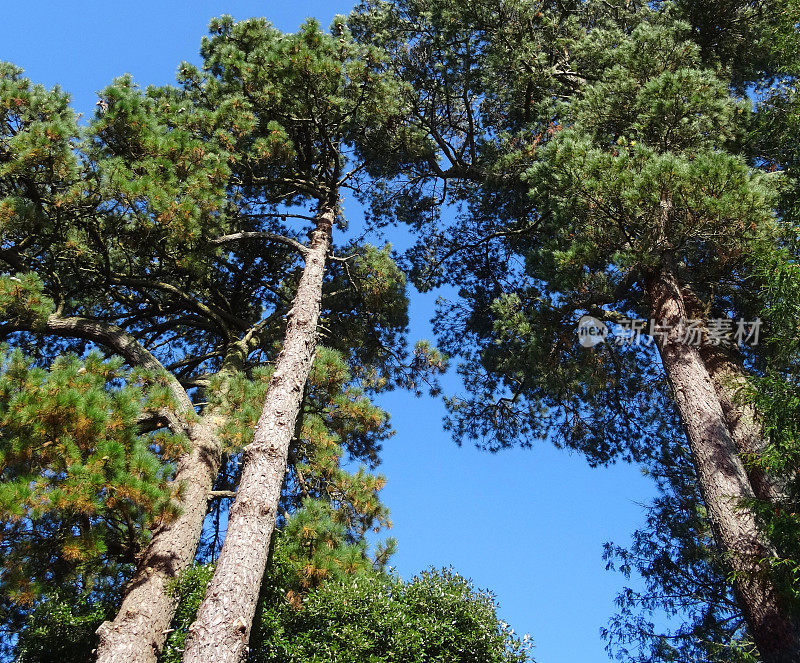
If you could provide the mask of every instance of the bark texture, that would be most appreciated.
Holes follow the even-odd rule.
[[[646,286],[650,300],[652,318],[670,329],[668,336],[657,339],[664,369],[670,382],[677,407],[686,431],[697,474],[717,541],[724,552],[734,577],[734,587],[744,614],[765,663],[795,663],[800,660],[800,628],[789,616],[777,591],[760,561],[775,555],[762,535],[754,513],[744,505],[744,501],[755,498],[755,494],[727,420],[713,381],[700,354],[700,349],[682,340],[682,324],[688,317],[684,298],[674,273],[665,267],[647,279]]]
[[[743,396],[747,387],[747,378],[741,366],[736,362],[720,347],[704,345],[700,349],[700,353],[716,391],[731,435],[745,463],[754,493],[759,499],[777,504],[787,500],[786,481],[777,476],[773,476],[753,463],[769,444],[764,434],[760,416],[756,409],[750,404],[744,401]]]
[[[174,481],[182,485],[181,514],[171,522],[153,532],[153,536],[140,560],[134,575],[128,583],[122,604],[114,620],[103,624],[98,628],[99,642],[97,653],[97,663],[155,663],[163,647],[176,606],[176,598],[167,585],[192,563],[199,541],[207,508],[207,500],[221,463],[221,452],[213,423],[204,418],[188,426],[187,432],[192,445],[191,452],[179,460]]]
[[[275,525],[280,493],[286,471],[289,448],[316,348],[317,332],[326,259],[330,248],[334,209],[332,205],[320,207],[305,260],[305,266],[287,322],[284,344],[278,358],[252,442],[246,450],[244,467],[235,502],[231,508],[225,541],[214,574],[189,635],[183,659],[184,663],[240,663],[246,652],[262,579],[266,566],[270,541]]]
[[[707,343],[707,338],[698,350],[713,384],[732,438],[743,460],[755,494],[758,499],[778,503],[787,500],[786,480],[770,474],[753,462],[767,447],[768,441],[764,435],[762,422],[759,413],[744,397],[748,391],[747,376],[742,364],[741,357],[735,348]],[[690,287],[682,286],[682,293],[687,311],[693,319],[704,319],[707,314],[702,303]]]

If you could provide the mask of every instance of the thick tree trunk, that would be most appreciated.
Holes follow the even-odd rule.
[[[124,599],[115,619],[101,625],[97,632],[100,637],[97,652],[97,663],[155,663],[163,647],[176,606],[176,598],[168,587],[193,561],[202,531],[209,492],[218,473],[221,460],[221,449],[215,433],[215,426],[205,418],[188,426],[188,434],[192,447],[191,452],[179,460],[174,481],[182,485],[181,514],[171,522],[155,531],[138,565],[136,572],[127,585]]]
[[[275,524],[281,488],[284,480],[290,443],[316,348],[317,329],[326,259],[330,247],[334,212],[334,205],[320,205],[304,269],[287,323],[284,345],[278,357],[254,437],[245,454],[245,463],[235,502],[231,508],[225,541],[214,574],[189,635],[183,659],[184,663],[240,663],[246,651],[262,579],[266,566],[269,546]]]
[[[700,353],[715,389],[731,435],[743,459],[755,494],[759,499],[779,504],[787,499],[786,482],[760,468],[755,462],[769,442],[764,435],[760,416],[756,409],[743,399],[747,386],[747,378],[741,366],[736,362],[720,347],[704,345],[700,349]]]
[[[748,386],[746,373],[742,365],[741,358],[734,348],[710,344],[706,340],[698,349],[713,384],[732,438],[743,460],[755,494],[758,499],[778,503],[787,499],[786,480],[763,471],[754,461],[763,453],[769,442],[764,435],[761,419],[757,410],[745,400]],[[681,290],[687,311],[693,319],[703,319],[705,314],[704,307],[692,289],[684,286]]]
[[[669,329],[669,333],[657,339],[663,365],[671,385],[677,407],[686,431],[698,477],[718,543],[725,554],[734,578],[734,587],[744,614],[765,663],[795,663],[800,660],[800,628],[789,616],[777,591],[761,561],[774,555],[759,529],[755,514],[743,504],[755,495],[735,442],[732,436],[716,390],[698,348],[683,341],[683,323],[688,317],[683,296],[673,272],[664,268],[647,280],[646,287],[651,303],[652,318]]]
[[[210,414],[185,427],[193,449],[178,460],[174,481],[182,487],[181,514],[170,523],[155,531],[140,560],[134,575],[126,586],[122,604],[114,620],[102,624],[97,631],[99,641],[96,653],[98,663],[155,663],[166,639],[167,631],[177,603],[166,585],[192,563],[201,534],[207,507],[207,497],[219,470],[221,451],[215,432],[216,427]],[[163,371],[161,363],[132,337],[119,327],[80,317],[63,318],[54,314],[44,323],[44,332],[87,339],[111,349],[126,359],[129,364],[155,371]],[[174,376],[168,376],[168,384],[180,414],[194,415],[194,406],[186,392]]]

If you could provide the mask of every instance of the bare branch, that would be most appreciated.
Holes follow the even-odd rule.
[[[513,230],[496,231],[488,234],[481,238],[472,242],[460,244],[450,250],[433,265],[430,270],[431,276],[424,281],[427,283],[433,278],[433,274],[443,266],[448,260],[461,251],[470,250],[474,249],[483,244],[493,241],[493,239],[521,235],[529,232],[536,227],[532,228],[529,227]]]
[[[179,288],[172,284],[153,280],[127,277],[114,277],[110,280],[112,284],[136,288],[150,288],[163,291],[173,295],[185,302],[194,310],[201,315],[210,319],[216,324],[223,333],[227,332],[227,327],[223,318],[207,306]]]
[[[247,240],[265,240],[277,242],[293,248],[297,251],[304,257],[308,254],[308,248],[298,241],[288,237],[274,233],[259,231],[252,231],[250,232],[242,232],[226,235],[213,240],[212,244],[220,245],[233,242]]]
[[[236,497],[236,491],[213,490],[208,492],[208,500],[217,499],[232,499]]]

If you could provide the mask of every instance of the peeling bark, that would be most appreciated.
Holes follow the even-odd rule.
[[[189,635],[183,659],[184,663],[239,663],[246,653],[261,583],[266,568],[269,546],[275,525],[280,493],[286,471],[289,448],[316,348],[317,326],[321,305],[323,279],[335,213],[333,204],[321,205],[316,218],[316,226],[311,236],[311,244],[305,256],[305,266],[288,319],[283,348],[278,356],[253,441],[246,450],[244,467],[236,499],[231,508],[225,541],[214,574]]]
[[[764,567],[763,560],[774,556],[774,552],[761,533],[754,513],[744,503],[754,498],[755,494],[727,420],[713,381],[697,347],[682,341],[682,322],[688,318],[685,300],[674,273],[665,267],[646,280],[646,289],[650,299],[652,318],[670,329],[666,337],[656,338],[665,371],[671,385],[676,405],[686,431],[697,474],[717,541],[724,553],[734,578],[734,588],[746,619],[765,663],[795,663],[800,660],[800,627],[791,619],[775,586]]]

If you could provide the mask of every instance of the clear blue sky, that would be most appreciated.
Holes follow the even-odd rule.
[[[455,446],[441,428],[443,409],[440,401],[393,392],[380,402],[391,414],[397,434],[385,447],[382,471],[390,479],[383,498],[390,507],[400,548],[393,564],[406,579],[427,566],[449,566],[495,592],[501,606],[500,615],[520,633],[531,633],[537,645],[534,653],[539,663],[600,663],[608,660],[598,633],[614,610],[613,598],[624,582],[620,576],[605,571],[601,555],[604,541],[627,543],[631,532],[644,521],[642,506],[652,494],[652,486],[633,466],[590,470],[582,458],[543,445],[533,450],[510,450],[493,455]],[[130,72],[141,85],[172,83],[180,60],[196,61],[199,42],[211,17],[228,12],[238,19],[264,15],[282,30],[294,30],[306,16],[315,16],[326,26],[335,13],[347,13],[353,5],[345,0],[280,2],[241,0],[140,0],[136,2],[100,0],[32,0],[5,4],[0,29],[0,58],[21,66],[34,81],[50,86],[57,84],[72,94],[74,107],[87,115],[93,111],[97,92],[121,73]],[[435,295],[412,296],[412,338],[431,337],[430,323]],[[448,377],[447,392],[458,391],[458,381]],[[403,238],[387,236],[388,240],[403,243]]]

